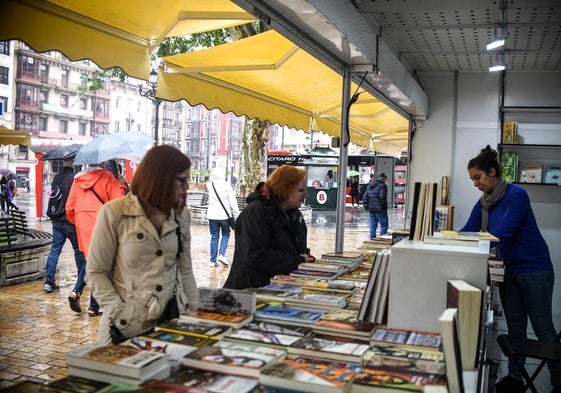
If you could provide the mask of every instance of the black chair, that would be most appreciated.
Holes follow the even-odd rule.
[[[529,389],[534,393],[538,393],[534,384],[534,381],[542,369],[548,361],[557,362],[561,362],[561,332],[559,332],[554,343],[546,342],[530,339],[514,339],[505,334],[497,336],[497,341],[504,355],[515,360],[523,376],[525,382],[524,391]],[[541,361],[537,368],[531,376],[527,372],[521,359],[526,358],[540,359]]]

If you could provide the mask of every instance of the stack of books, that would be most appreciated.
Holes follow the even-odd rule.
[[[364,240],[362,244],[359,249],[364,251],[381,250],[388,248],[392,245],[392,235],[384,235],[373,239]]]
[[[432,332],[414,331],[410,330],[398,329],[385,326],[377,326],[374,331],[370,339],[370,345],[373,346],[379,344],[396,344],[439,349],[441,345],[442,341],[440,334]]]
[[[70,351],[66,353],[66,360],[70,370],[70,375],[100,381],[105,381],[111,383],[121,382],[135,385],[139,385],[149,380],[156,379],[163,379],[169,377],[171,373],[171,366],[164,353],[140,349],[124,345],[111,345],[89,344]]]
[[[375,326],[373,323],[358,321],[358,313],[356,310],[340,309],[334,309],[324,313],[313,326],[314,333],[324,335],[343,337],[369,342],[371,336],[374,330]]]

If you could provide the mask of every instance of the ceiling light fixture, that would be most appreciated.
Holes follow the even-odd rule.
[[[506,66],[503,64],[495,64],[497,65],[490,66],[489,69],[490,72],[502,71],[505,70]]]
[[[490,42],[486,45],[486,49],[489,51],[494,49],[499,48],[505,45],[505,38],[503,37],[499,37]]]

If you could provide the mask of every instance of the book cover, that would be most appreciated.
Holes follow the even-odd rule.
[[[69,391],[75,393],[92,393],[97,392],[101,389],[110,385],[109,383],[101,381],[96,381],[78,377],[69,375],[61,379],[52,382],[49,386],[55,389],[58,389],[57,392]],[[21,390],[21,392],[33,392],[33,390]]]
[[[522,183],[542,183],[542,170],[543,170],[541,162],[533,161],[525,161],[521,160],[519,164],[520,171],[519,180]]]
[[[391,328],[386,326],[380,326],[375,329],[370,341],[372,345],[379,342],[385,343],[402,344],[426,347],[431,348],[440,348],[442,340],[440,334],[431,332],[415,331]]]
[[[218,339],[233,329],[231,327],[217,324],[202,322],[202,321],[196,323],[192,322],[182,321],[178,319],[174,319],[160,324],[156,326],[155,330],[161,330],[188,335],[206,338]]]
[[[260,331],[271,333],[278,333],[282,334],[295,336],[302,337],[311,335],[313,331],[310,327],[306,326],[302,326],[284,325],[279,323],[275,323],[259,321],[254,321],[244,326],[243,329],[246,329]]]
[[[453,230],[453,222],[454,206],[448,205],[439,205],[435,207],[434,230],[434,232],[438,232],[442,230]]]
[[[365,367],[357,376],[352,384],[352,389],[353,393],[388,392],[396,392],[400,391],[415,392],[423,392],[424,385],[446,385],[446,378],[440,375],[417,373],[410,373],[396,369],[391,370],[387,369],[380,369]]]
[[[316,321],[313,327],[314,331],[321,333],[335,333],[342,336],[360,338],[368,340],[374,329],[375,325],[372,323],[360,321],[358,319],[358,313],[356,310],[340,309],[333,309],[324,313],[317,322]]]
[[[505,151],[501,153],[500,163],[502,168],[502,177],[509,182],[514,182],[518,181],[518,176],[517,178],[518,173],[519,161],[519,153],[514,151]]]
[[[359,308],[358,315],[358,319],[362,321],[370,321],[370,313],[372,306],[372,302],[375,289],[375,284],[381,265],[381,257],[380,253],[377,253],[373,262],[370,269],[368,278]]]
[[[71,367],[77,367],[85,369],[101,371],[116,375],[132,378],[141,379],[155,370],[159,370],[164,365],[168,365],[167,360],[164,354],[122,345],[109,345],[89,344],[84,346],[74,349],[66,353],[67,364]]]
[[[5,393],[74,393],[73,391],[55,387],[37,382],[33,381],[21,381],[11,386],[0,390]],[[88,390],[85,391],[88,392]]]
[[[447,280],[447,308],[457,308],[458,312],[458,334],[460,342],[460,346],[462,365],[464,371],[472,371],[476,366],[483,308],[483,295],[482,290],[469,284],[463,280]]]
[[[350,263],[355,262],[360,262],[364,258],[363,254],[359,252],[345,251],[339,252],[330,252],[321,254],[321,259],[326,261],[330,260],[348,262]]]
[[[546,167],[546,171],[544,179],[544,183],[553,184],[561,184],[561,165],[549,165]]]
[[[213,344],[217,340],[203,337],[192,336],[180,333],[173,332],[162,330],[158,330],[138,337],[148,340],[155,341],[159,341],[164,343],[171,343],[181,345],[195,349],[206,345]]]
[[[186,355],[182,361],[185,366],[192,367],[209,371],[213,371],[249,377],[257,378],[259,374],[259,370],[271,363],[286,358],[286,351],[274,348],[226,341],[218,341],[215,344],[201,348]]]
[[[318,279],[316,280],[308,280],[302,284],[302,289],[308,289],[312,290],[321,291],[338,292],[351,294],[355,292],[357,287],[355,283],[351,281],[343,280],[328,280]]]
[[[393,356],[373,351],[368,351],[364,358],[364,367],[393,370],[396,369],[410,373],[416,373],[435,374],[445,376],[445,365],[444,361],[436,361],[429,359],[423,359],[400,356]]]
[[[446,365],[446,376],[450,393],[464,393],[464,388],[462,370],[460,342],[458,335],[457,308],[447,308],[442,314],[439,319],[439,323],[441,330],[443,349]]]
[[[244,312],[241,312],[229,314],[217,312],[209,312],[201,310],[190,310],[181,314],[178,321],[185,322],[211,322],[236,328],[237,328],[242,326],[253,320],[253,316]]]
[[[299,358],[294,360],[288,359],[272,364],[260,371],[259,378],[259,382],[266,386],[291,389],[297,391],[317,393],[343,393],[349,391],[351,382],[361,367],[354,365],[349,365],[312,359]]]
[[[309,262],[305,262],[298,265],[298,269],[303,270],[322,271],[329,272],[342,273],[347,271],[349,267],[335,264],[321,263]]]
[[[311,337],[305,337],[298,341],[288,348],[288,353],[297,356],[309,356],[330,361],[345,362],[360,364],[362,363],[362,358],[369,349],[369,345],[361,343],[350,341],[349,342],[330,339],[326,339],[313,336]]]
[[[384,343],[372,343],[370,352],[377,354],[395,357],[399,357],[417,359],[432,360],[430,361],[444,362],[444,353],[435,348],[429,348],[402,344]]]
[[[297,277],[289,275],[275,275],[270,279],[270,283],[273,284],[284,285],[288,285],[300,287],[303,283],[309,280],[308,278]]]
[[[186,367],[184,367],[163,381],[165,382],[190,387],[197,393],[201,392],[226,393],[257,393],[259,392],[257,379],[213,372]],[[149,386],[150,382],[149,383],[142,386]]]
[[[371,269],[371,265],[370,267],[364,266],[359,266],[359,267],[351,271],[344,273],[336,278],[339,280],[355,281],[362,282],[367,282],[370,275]]]
[[[199,310],[209,312],[216,312],[230,314],[244,313],[249,314],[254,313],[256,306],[256,298],[254,293],[246,291],[222,288],[202,287],[198,288],[199,296],[199,302],[198,306]]]
[[[294,277],[314,278],[318,278],[333,279],[339,275],[344,273],[344,271],[338,273],[338,272],[317,271],[313,270],[308,270],[296,269],[292,271],[291,270],[290,275]]]
[[[282,323],[290,325],[311,325],[323,315],[323,312],[317,311],[302,310],[302,309],[269,305],[255,312],[254,317],[256,321],[269,321]]]
[[[501,143],[506,144],[513,144],[518,143],[518,126],[517,122],[513,121],[508,121],[503,123],[503,127],[501,135]]]
[[[267,346],[284,349],[293,344],[301,338],[301,336],[288,335],[280,333],[267,332],[241,328],[242,329],[237,329],[225,335],[224,340],[231,341],[245,342],[247,343]]]

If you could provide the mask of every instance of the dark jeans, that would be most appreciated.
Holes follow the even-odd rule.
[[[540,341],[553,342],[557,335],[552,318],[552,299],[554,280],[554,270],[516,274],[509,274],[504,276],[504,282],[500,287],[500,296],[507,323],[509,337],[515,337],[526,338],[527,324],[528,317],[536,335]],[[561,363],[549,363],[548,365],[551,376],[551,385],[561,385]],[[508,369],[510,374],[522,378],[522,375],[513,359],[509,359]]]
[[[214,220],[210,219],[209,222],[209,229],[211,237],[210,246],[210,262],[216,262],[218,254],[225,255],[227,248],[230,236],[230,229],[229,225],[228,220]],[[219,242],[220,234],[222,235],[219,247]]]
[[[84,264],[85,266],[86,260],[84,254],[79,249],[75,226],[68,221],[52,220],[52,229],[53,241],[46,262],[46,280],[56,284],[55,275],[59,257],[62,251],[64,245],[67,239],[71,242],[72,247],[74,251],[74,256],[77,269],[79,271]]]
[[[370,239],[376,238],[376,230],[379,222],[380,224],[380,236],[386,234],[388,230],[388,217],[387,212],[378,212],[374,213],[369,211],[370,223]]]

